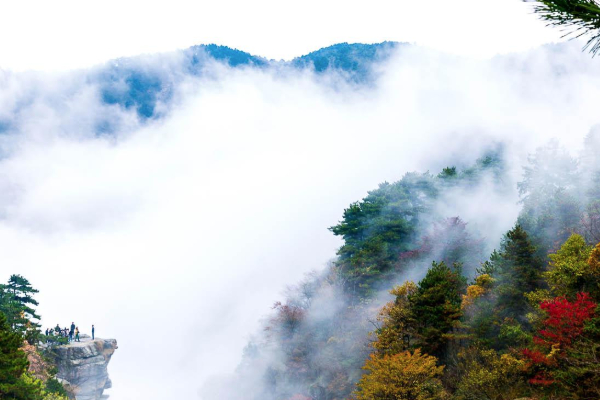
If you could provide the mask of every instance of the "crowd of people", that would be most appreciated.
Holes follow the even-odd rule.
[[[46,328],[45,333],[46,337],[49,342],[64,342],[68,343],[73,342],[80,342],[80,332],[79,327],[72,322],[69,328],[61,328],[58,323],[55,328]],[[92,324],[92,340],[96,339],[95,338],[95,328]]]

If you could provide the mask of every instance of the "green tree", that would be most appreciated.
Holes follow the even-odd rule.
[[[41,388],[25,375],[29,364],[26,354],[21,348],[23,341],[22,337],[11,329],[4,314],[0,312],[0,398],[4,399],[35,400],[39,399]]]
[[[53,394],[57,396],[68,397],[68,393],[65,388],[56,378],[52,377],[46,381],[45,386],[45,390],[48,395]]]
[[[347,281],[347,287],[351,292],[368,296],[372,284],[383,275],[391,271],[400,253],[411,249],[416,239],[416,231],[420,221],[420,216],[429,209],[431,201],[438,194],[431,174],[419,174],[413,173],[404,175],[401,181],[391,184],[386,182],[379,185],[378,189],[370,192],[361,202],[353,203],[344,211],[343,219],[339,224],[329,228],[335,235],[343,237],[344,243],[338,252],[339,258],[338,264]]]
[[[588,35],[589,38],[584,48],[589,49],[591,53],[595,55],[600,49],[600,5],[594,0],[538,0],[534,10],[543,20],[547,21],[549,25],[559,27],[567,30],[563,37],[569,36],[577,38],[583,36]]]
[[[11,275],[6,285],[0,285],[1,298],[0,299],[0,310],[5,314],[12,329],[20,333],[25,336],[32,345],[39,333],[40,324],[38,322],[40,318],[36,313],[34,306],[38,306],[38,302],[32,297],[40,291],[33,288],[28,280],[20,275]]]
[[[586,245],[585,240],[581,235],[573,234],[561,247],[555,254],[549,254],[551,260],[548,271],[543,274],[555,296],[566,296],[572,298],[579,292],[593,292],[597,291],[600,280],[599,271],[595,271],[589,263],[593,247]]]
[[[424,279],[419,282],[416,292],[409,297],[410,306],[413,320],[415,321],[417,336],[420,341],[418,345],[427,353],[439,357],[444,357],[447,343],[450,337],[449,333],[456,325],[461,316],[461,306],[462,296],[466,288],[466,279],[461,275],[460,264],[455,264],[453,268],[449,268],[444,262],[439,263],[433,262]]]
[[[494,290],[496,297],[496,312],[500,320],[509,318],[522,322],[526,321],[525,315],[532,308],[524,294],[546,287],[542,278],[543,262],[536,254],[536,249],[532,244],[526,232],[521,226],[517,225],[505,235],[502,241],[500,252],[494,252],[490,260],[491,268],[494,272],[492,276],[497,280]]]

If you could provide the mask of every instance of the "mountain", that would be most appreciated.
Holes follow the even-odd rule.
[[[312,69],[320,75],[328,71],[340,71],[350,82],[361,83],[372,82],[371,67],[374,63],[385,61],[399,44],[391,41],[375,44],[353,44],[343,43],[324,48],[294,59],[290,62],[279,62],[250,54],[239,50],[213,44],[194,46],[180,52],[150,56],[125,58],[111,61],[93,72],[89,82],[99,85],[103,103],[110,105],[117,105],[127,110],[135,110],[139,118],[143,120],[160,117],[165,113],[158,110],[159,106],[167,104],[172,100],[174,85],[187,77],[203,75],[207,66],[212,62],[222,63],[232,68],[270,68],[281,67],[301,70]],[[110,131],[110,123],[99,127],[99,132]]]
[[[502,196],[510,186],[509,169],[502,148],[485,153],[469,168],[446,167],[437,174],[412,172],[393,183],[384,182],[344,210],[342,220],[329,231],[344,240],[335,260],[321,273],[310,275],[286,291],[284,300],[277,302],[245,349],[241,364],[231,377],[207,382],[202,394],[207,400],[243,400],[427,399],[431,400],[528,399],[597,399],[600,392],[600,370],[597,363],[600,347],[600,235],[598,230],[600,177],[600,131],[592,130],[586,139],[581,157],[573,158],[554,141],[529,156],[519,187],[522,209],[513,226],[490,249],[487,226],[478,229],[446,207],[457,193],[465,194],[461,201],[484,192],[486,208],[494,210],[494,196]]]
[[[323,48],[292,60],[290,64],[294,67],[299,69],[308,68],[312,68],[318,73],[322,73],[330,70],[345,71],[355,81],[363,81],[367,79],[371,72],[371,64],[384,61],[389,57],[391,52],[402,46],[406,46],[408,44],[387,41],[382,43],[370,44],[355,43],[355,44],[342,43]]]

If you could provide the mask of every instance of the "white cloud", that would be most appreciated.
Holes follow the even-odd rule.
[[[412,170],[436,170],[451,163],[470,163],[489,142],[506,142],[512,159],[521,162],[529,150],[556,136],[575,150],[591,125],[598,122],[596,107],[600,100],[600,75],[594,69],[598,62],[580,54],[576,43],[559,53],[542,50],[523,56],[483,61],[456,58],[418,49],[405,50],[380,69],[384,72],[376,88],[333,87],[309,73],[274,74],[270,72],[215,66],[211,79],[188,81],[177,89],[179,105],[168,117],[145,126],[134,126],[129,114],[99,105],[95,87],[66,84],[64,92],[56,82],[69,82],[68,76],[36,76],[34,102],[24,104],[12,134],[2,138],[6,156],[0,163],[0,241],[3,245],[3,274],[22,273],[40,290],[40,310],[46,327],[76,321],[85,333],[94,322],[99,336],[118,338],[120,347],[110,365],[113,399],[194,398],[201,382],[213,373],[229,372],[236,366],[246,340],[286,284],[294,283],[306,272],[324,265],[340,243],[325,229],[341,219],[342,209],[384,180],[393,181]],[[516,198],[508,196],[500,205],[510,217],[506,219],[489,207],[468,207],[465,212],[493,228],[493,236],[512,225]],[[91,131],[98,115],[117,112],[125,125],[112,136],[95,137]],[[31,91],[31,76],[7,75],[0,82],[20,99]],[[14,113],[12,100],[4,96],[0,115]],[[484,195],[467,204],[483,203]]]

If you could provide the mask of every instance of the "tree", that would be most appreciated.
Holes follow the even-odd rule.
[[[406,351],[398,354],[379,357],[373,355],[367,360],[363,369],[367,371],[358,382],[355,394],[356,400],[429,400],[442,399],[444,392],[439,377],[442,373],[444,366],[436,366],[437,361],[435,357],[422,354],[418,348],[413,353]]]
[[[20,348],[23,343],[22,338],[18,333],[13,332],[4,314],[0,312],[0,398],[5,399],[32,400],[38,400],[40,393],[40,389],[37,384],[30,382],[33,380],[26,378],[26,372],[29,364],[25,352]]]
[[[527,342],[530,338],[531,324],[528,315],[536,310],[528,298],[527,293],[537,293],[547,285],[542,278],[543,264],[524,229],[519,224],[504,235],[501,244],[500,251],[494,251],[478,271],[481,275],[468,290],[464,305],[464,321],[468,328],[473,340],[482,345],[491,347],[497,350],[501,350]]]
[[[34,342],[36,337],[39,332],[40,324],[37,322],[40,318],[33,307],[38,305],[38,302],[32,297],[40,291],[33,288],[28,280],[20,275],[11,275],[7,284],[0,286],[0,311],[5,313],[9,323],[14,330],[21,333],[25,337],[32,343]]]
[[[596,317],[597,311],[597,305],[587,293],[578,293],[575,300],[570,301],[564,297],[557,297],[551,300],[542,302],[539,307],[546,312],[546,318],[534,339],[534,348],[524,348],[523,354],[528,363],[528,368],[531,374],[530,383],[553,393],[559,392],[561,398],[583,399],[600,397],[600,366],[597,361],[600,356],[600,320]]]
[[[593,290],[597,289],[598,282],[600,282],[600,271],[594,271],[591,267],[589,262],[592,251],[592,247],[586,245],[585,240],[581,235],[573,234],[561,247],[555,254],[549,254],[551,260],[548,271],[543,273],[552,291],[555,295],[571,297],[580,292]]]
[[[420,281],[416,292],[409,297],[411,311],[416,327],[416,334],[420,340],[419,345],[426,353],[439,357],[443,357],[446,349],[446,344],[449,338],[448,334],[455,326],[461,316],[461,303],[467,280],[461,274],[459,264],[455,264],[451,270],[444,262],[439,263],[433,262],[424,279]]]
[[[526,232],[521,226],[517,225],[505,235],[501,244],[501,251],[493,253],[490,262],[494,271],[493,277],[498,280],[494,289],[497,299],[497,314],[499,319],[511,318],[517,321],[525,321],[524,316],[531,308],[524,294],[544,287],[545,283],[542,279],[542,261],[536,254],[536,249],[532,244]]]
[[[52,377],[46,380],[45,386],[45,390],[49,395],[43,400],[49,400],[50,395],[54,395],[59,398],[68,398],[68,393],[63,385],[56,378]]]
[[[411,339],[414,335],[414,323],[410,306],[409,298],[415,294],[417,290],[417,286],[411,281],[407,281],[402,285],[396,286],[389,292],[395,296],[395,300],[388,303],[381,310],[377,319],[383,324],[375,332],[377,339],[372,345],[380,355],[389,354],[396,354],[401,352],[407,350]]]
[[[600,301],[600,242],[593,249],[588,260],[588,267],[586,270],[588,281],[585,285],[594,299]]]
[[[466,290],[466,294],[462,296],[461,308],[463,312],[468,311],[475,303],[479,299],[486,295],[490,290],[492,286],[494,281],[489,274],[480,274],[474,280],[473,284],[469,285]]]
[[[524,387],[526,383],[522,377],[522,369],[525,362],[510,354],[498,354],[495,350],[473,347],[464,349],[459,355],[459,380],[454,399],[459,400],[488,400],[515,399],[521,397],[525,392]]]
[[[589,49],[591,53],[595,55],[600,49],[600,5],[594,0],[537,0],[538,5],[534,7],[535,12],[539,14],[542,19],[548,22],[548,25],[559,27],[567,30],[563,37],[569,36],[577,38],[586,35],[590,37],[583,49]]]
[[[338,264],[341,271],[347,278],[347,287],[351,292],[367,297],[373,284],[385,274],[390,273],[400,253],[411,249],[416,239],[416,233],[420,220],[420,215],[428,210],[432,199],[437,195],[434,179],[430,174],[420,174],[412,173],[406,175],[398,182],[391,184],[387,182],[380,184],[378,189],[372,191],[360,202],[354,203],[344,210],[343,219],[339,224],[329,228],[335,235],[343,237],[344,243],[338,251],[339,259]]]

